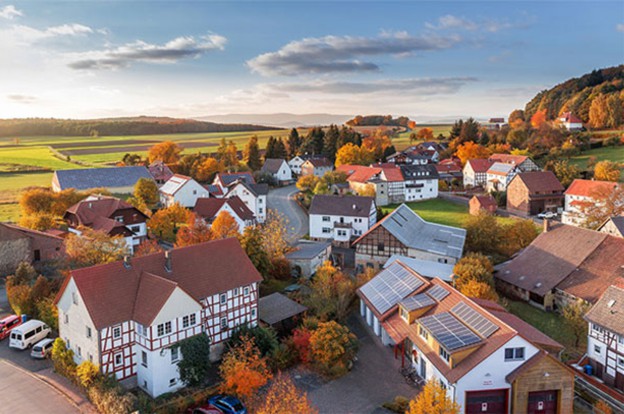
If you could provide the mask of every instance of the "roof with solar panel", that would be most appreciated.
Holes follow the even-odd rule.
[[[429,296],[425,294],[419,294],[414,296],[408,297],[404,299],[399,304],[408,311],[412,311],[435,305],[437,302]]]
[[[455,350],[480,343],[483,339],[448,312],[431,315],[418,319],[418,323],[430,333],[435,338],[437,342],[447,350],[451,352]]]

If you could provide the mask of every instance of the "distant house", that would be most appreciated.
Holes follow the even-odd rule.
[[[449,226],[432,223],[426,221],[404,204],[402,204],[353,243],[356,250],[356,266],[361,268],[368,267],[374,267],[381,268],[392,255],[400,255],[423,260],[428,260],[440,263],[454,264],[462,256],[466,235],[466,230]]]
[[[461,183],[463,180],[463,172],[460,164],[451,163],[447,163],[443,164],[442,163],[434,165],[436,170],[440,181],[445,181],[449,186],[456,180]]]
[[[524,215],[535,215],[547,211],[556,212],[563,207],[564,201],[563,187],[555,175],[550,171],[531,171],[517,174],[508,185],[506,201],[508,211]]]
[[[316,269],[326,261],[330,259],[331,249],[331,242],[325,241],[314,242],[314,241],[301,240],[294,246],[293,250],[285,255],[286,259],[291,263],[291,266],[297,275],[309,278],[316,272]]]
[[[281,159],[266,159],[261,169],[261,172],[269,174],[279,183],[287,183],[292,181],[292,172],[288,164],[285,160]]]
[[[174,174],[168,166],[161,160],[157,160],[148,166],[149,173],[150,173],[154,180],[158,185],[162,185],[171,178]]]
[[[301,175],[301,168],[303,164],[307,159],[311,158],[311,156],[303,155],[299,156],[299,154],[288,161],[288,164],[291,169],[292,173],[298,176]]]
[[[250,172],[239,172],[237,173],[218,173],[215,177],[212,184],[217,186],[221,189],[223,193],[227,193],[227,187],[234,182],[240,180],[244,181],[247,184],[257,184],[253,176]]]
[[[503,127],[507,125],[505,121],[505,118],[499,117],[501,118],[490,118],[488,122],[485,125],[486,129],[491,130],[498,130]]]
[[[126,167],[98,168],[65,170],[59,170],[55,171],[52,179],[52,189],[56,192],[72,188],[81,191],[97,188],[104,188],[112,193],[123,194],[129,194],[133,193],[135,185],[140,178],[152,179],[152,176],[147,168],[143,166],[130,166]]]
[[[584,211],[587,206],[598,203],[600,199],[606,197],[619,185],[614,182],[593,180],[575,179],[564,193],[565,199],[564,211],[562,214],[562,223],[572,225],[579,226],[583,224],[587,218]]]
[[[577,117],[570,112],[564,112],[559,116],[558,120],[566,129],[572,131],[577,130],[583,130],[583,124],[582,120]]]
[[[417,201],[434,198],[438,197],[438,174],[434,165],[428,164],[426,165],[404,165],[400,166],[400,171],[402,174],[404,181],[404,197],[403,201],[407,202],[412,201]]]
[[[421,276],[430,279],[438,278],[451,284],[454,272],[454,264],[442,263],[434,261],[417,259],[405,256],[397,255],[392,255],[383,266],[385,269],[397,261],[399,261],[404,265]]]
[[[7,223],[0,223],[0,276],[5,276],[14,273],[20,263],[25,262],[36,265],[62,258],[64,254],[64,239],[51,234],[30,229]]]
[[[198,198],[205,198],[209,197],[209,191],[192,178],[185,175],[175,174],[159,189],[161,205],[166,208],[171,206],[176,203],[177,203],[186,208],[193,208]]]
[[[496,267],[495,278],[497,287],[512,296],[546,310],[560,309],[572,301],[580,299],[591,304],[596,302],[608,287],[624,277],[624,268],[622,268],[622,252],[624,252],[624,239],[582,228],[561,224],[550,224],[549,220],[544,220],[544,231],[527,247],[511,260]]]
[[[478,215],[482,210],[491,214],[495,214],[498,208],[498,205],[496,201],[491,195],[487,194],[488,195],[476,195],[471,198],[469,202],[469,213],[472,215]]]
[[[118,198],[98,195],[90,196],[67,209],[63,217],[67,223],[69,232],[80,235],[84,226],[97,231],[101,231],[111,236],[122,236],[130,249],[134,249],[147,238],[147,227],[146,223],[148,218],[144,213],[128,203]]]
[[[304,176],[309,175],[313,175],[318,177],[322,177],[325,173],[333,171],[333,163],[326,158],[310,158],[304,162],[301,166],[301,170],[300,175]]]
[[[247,226],[254,225],[256,221],[253,212],[244,204],[240,198],[236,196],[231,196],[233,197],[220,199],[214,198],[199,198],[196,203],[193,209],[194,213],[203,219],[208,224],[212,224],[220,212],[224,211],[230,214],[238,224],[239,232],[242,233]]]
[[[472,159],[467,161],[463,169],[463,183],[465,188],[472,187],[477,187],[477,186],[485,188],[487,181],[487,172],[493,163],[491,161],[484,159]]]
[[[486,172],[486,189],[488,192],[499,191],[506,191],[508,184],[520,170],[516,165],[500,162],[494,162]]]
[[[618,237],[624,238],[624,216],[615,216],[610,218],[598,228],[598,231],[607,234]]]
[[[536,171],[540,171],[541,169],[530,157],[523,155],[499,154],[493,154],[489,157],[489,161],[510,164],[515,166],[522,172]]]
[[[227,187],[227,192],[223,197],[228,198],[235,196],[239,197],[243,202],[253,213],[257,222],[260,223],[264,223],[267,215],[267,198],[269,187],[267,183],[256,184],[252,183],[250,184],[243,180],[236,180]]]
[[[317,195],[313,197],[309,212],[309,232],[311,240],[324,240],[331,239],[338,245],[349,245],[352,239],[363,234],[375,224],[377,214],[375,201],[372,197]]]

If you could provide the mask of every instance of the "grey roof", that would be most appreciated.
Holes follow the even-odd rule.
[[[624,335],[624,288],[614,286],[610,286],[603,294],[599,301],[587,312],[584,319],[597,324],[620,335]]]
[[[246,188],[255,196],[263,195],[267,195],[269,190],[269,185],[265,183],[249,183],[242,179],[232,182],[227,186],[232,188],[239,184],[243,185]]]
[[[400,302],[400,305],[406,309],[406,310],[411,311],[419,309],[426,307],[435,305],[437,302],[426,294],[422,293],[414,296],[407,297]]]
[[[513,171],[517,167],[513,164],[510,164],[502,162],[495,162],[495,163],[491,165],[487,172],[488,173],[493,173],[504,174],[506,175]]]
[[[385,263],[384,267],[386,267],[393,263],[394,261],[399,260],[404,264],[419,274],[428,278],[439,278],[445,281],[450,282],[452,279],[454,265],[425,260],[411,258],[406,256],[398,255],[392,255]]]
[[[276,174],[279,170],[283,163],[285,163],[285,160],[281,159],[276,159],[270,158],[265,160],[264,164],[261,169],[262,172],[267,172],[272,174]]]
[[[317,195],[313,197],[309,212],[310,215],[327,215],[357,217],[369,217],[374,201],[373,197],[352,196]]]
[[[330,246],[331,246],[331,242],[323,242],[303,241],[299,241],[294,247],[296,250],[290,252],[285,255],[286,258],[290,260],[301,259],[312,259],[316,257],[324,251]]]
[[[259,319],[264,322],[270,325],[274,324],[300,314],[306,311],[308,308],[292,300],[281,293],[276,292],[260,298],[258,302],[259,314]]]
[[[125,167],[101,168],[62,170],[55,171],[55,176],[58,184],[61,189],[75,188],[77,190],[84,190],[101,187],[130,187],[135,185],[140,178],[154,179],[145,166],[127,166]]]
[[[400,168],[405,180],[416,180],[431,179],[435,179],[439,177],[437,170],[433,164],[428,164],[422,165],[416,164],[418,165],[401,165]]]
[[[412,210],[404,204],[402,204],[379,223],[402,243],[410,248],[459,259],[462,255],[467,230],[459,228],[427,222]]]

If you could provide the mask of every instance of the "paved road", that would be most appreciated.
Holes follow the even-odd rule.
[[[292,198],[298,191],[295,185],[292,185],[270,190],[267,199],[268,208],[277,210],[287,219],[289,242],[293,243],[308,233],[309,225],[308,216]]]

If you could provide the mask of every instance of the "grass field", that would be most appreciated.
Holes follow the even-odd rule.
[[[20,217],[20,209],[18,203],[12,203],[10,204],[0,204],[0,222],[12,221],[13,222],[18,222]]]
[[[45,172],[41,173],[6,173],[0,174],[0,203],[10,203],[16,201],[20,191],[25,188],[32,186],[43,186],[47,187],[51,185],[52,173],[50,172]]]
[[[409,136],[412,132],[416,132],[422,128],[428,127],[433,129],[434,140],[439,134],[448,135],[452,127],[452,124],[442,124],[428,125],[424,124],[422,125],[417,125],[415,131],[407,131],[400,134],[395,138],[394,137],[392,141],[394,145],[397,150],[402,150],[412,145],[409,140]]]
[[[586,151],[579,155],[575,156],[570,159],[571,163],[576,165],[582,169],[587,169],[587,162],[591,156],[596,157],[597,161],[607,160],[624,163],[624,146],[616,146],[612,147],[606,147],[598,148]]]
[[[53,170],[60,169],[80,168],[74,164],[64,161],[54,157],[50,149],[44,146],[33,145],[34,146],[4,147],[0,146],[0,171],[3,165],[8,164],[44,168]]]

